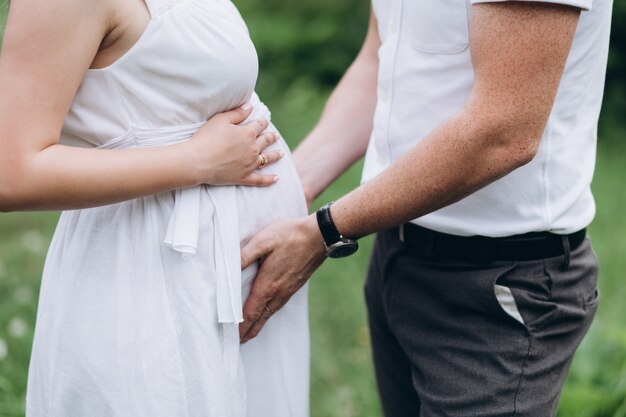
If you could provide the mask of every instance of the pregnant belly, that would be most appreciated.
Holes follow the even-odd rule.
[[[307,206],[299,178],[296,171],[290,151],[282,137],[276,144],[266,150],[284,150],[285,156],[279,161],[261,170],[263,174],[275,174],[279,176],[279,181],[275,184],[268,187],[247,187],[241,186],[237,187],[237,195],[240,239],[243,245],[258,231],[267,225],[277,220],[307,216]],[[276,130],[271,125],[269,129]]]

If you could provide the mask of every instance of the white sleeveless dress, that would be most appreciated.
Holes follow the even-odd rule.
[[[288,156],[265,170],[279,174],[281,181],[268,188],[202,186],[169,192],[102,207],[62,212],[48,255],[43,276],[27,392],[27,417],[308,417],[309,345],[306,288],[295,295],[285,308],[275,314],[258,338],[239,348],[238,324],[242,319],[242,305],[256,271],[256,266],[240,271],[240,245],[267,223],[278,219],[303,216],[307,213],[304,196],[286,145],[282,139],[273,148],[284,148]],[[61,144],[112,149],[165,146],[185,141],[212,115],[251,102],[255,108],[250,119],[271,116],[253,92],[258,70],[256,53],[240,15],[229,0],[147,0],[152,18],[140,41],[118,61],[104,69],[88,71],[64,123]]]

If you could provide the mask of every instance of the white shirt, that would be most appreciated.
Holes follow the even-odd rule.
[[[550,231],[561,234],[572,233],[587,226],[595,215],[595,206],[590,186],[594,170],[598,119],[602,100],[609,43],[612,0],[549,0],[558,3],[581,7],[583,11],[554,105],[537,154],[533,161],[461,201],[413,221],[426,228],[457,235],[507,236],[535,231]],[[373,0],[374,11],[377,16],[381,41],[379,53],[378,99],[373,131],[365,160],[363,182],[367,181],[383,171],[461,108],[470,96],[474,78],[469,45],[469,20],[471,16],[471,4],[495,0]]]

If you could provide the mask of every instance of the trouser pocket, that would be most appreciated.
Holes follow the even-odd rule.
[[[527,329],[531,331],[538,331],[548,325],[573,324],[586,320],[589,313],[594,312],[599,300],[597,289],[598,265],[597,260],[587,240],[578,248],[570,254],[568,262],[564,263],[562,256],[534,261],[517,262],[516,267],[507,273],[498,277],[494,283],[494,296],[503,312],[511,307],[511,303],[506,303],[508,297],[501,295],[507,291],[512,295],[517,311]]]

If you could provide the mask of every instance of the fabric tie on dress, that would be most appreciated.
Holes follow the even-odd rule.
[[[186,259],[194,258],[197,252],[200,226],[200,217],[211,213],[201,213],[201,193],[207,193],[214,207],[213,217],[215,258],[218,322],[237,324],[243,321],[241,260],[238,224],[239,225],[236,189],[234,186],[199,186],[176,190],[174,207],[170,216],[164,242],[168,247],[180,253]],[[172,145],[189,140],[198,129],[204,125],[203,122],[189,125],[160,128],[134,128],[118,138],[113,139],[98,147],[100,149],[115,149],[146,148]],[[241,125],[260,118],[270,119],[271,113],[254,92],[250,102],[253,107],[252,113]]]

